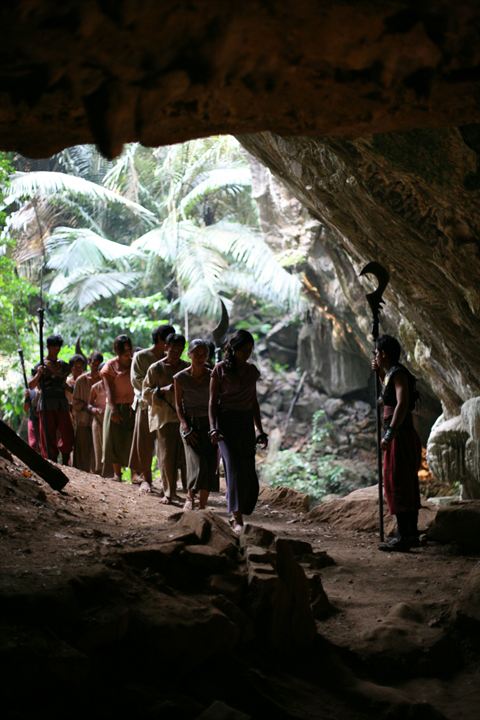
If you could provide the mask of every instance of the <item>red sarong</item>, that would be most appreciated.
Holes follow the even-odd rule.
[[[398,513],[416,511],[420,508],[420,498],[418,474],[421,464],[421,443],[410,417],[404,422],[386,448],[383,453],[383,473],[385,498],[391,514],[395,515]]]
[[[63,461],[67,460],[73,447],[74,437],[74,433],[69,410],[46,410],[39,413],[40,437],[40,443],[41,453],[43,457],[57,462],[59,453],[61,453]]]

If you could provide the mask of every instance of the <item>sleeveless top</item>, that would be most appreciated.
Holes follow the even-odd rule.
[[[410,371],[406,367],[401,364],[397,364],[390,368],[386,374],[383,383],[382,393],[381,393],[385,408],[386,407],[394,408],[397,404],[395,385],[393,381],[394,376],[399,372],[406,373],[409,392],[409,412],[413,412],[418,396],[418,392],[416,389],[416,379]]]
[[[228,370],[223,361],[215,366],[212,372],[212,377],[218,378],[218,403],[221,411],[246,411],[253,410],[254,403],[256,398],[256,383],[260,376],[260,373],[255,365],[247,363],[243,373],[239,374],[234,370]]]
[[[203,378],[199,382],[192,376],[188,367],[173,376],[174,381],[181,386],[183,393],[183,406],[185,414],[192,417],[203,417],[208,416],[208,411],[209,393],[211,370],[208,369]]]

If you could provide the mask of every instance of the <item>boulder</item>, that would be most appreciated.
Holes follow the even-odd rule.
[[[436,515],[427,532],[428,539],[442,543],[449,544],[455,544],[460,550],[468,552],[480,552],[480,500],[460,501],[438,505]]]
[[[460,657],[454,643],[445,633],[444,629],[429,623],[426,610],[419,604],[399,603],[392,607],[385,617],[380,618],[376,628],[364,633],[355,649],[362,659],[374,672],[378,679],[394,681],[401,677],[409,677],[419,674],[427,674],[446,673],[458,668]]]
[[[338,529],[367,531],[372,532],[378,531],[378,486],[375,485],[359,489],[342,498],[335,498],[319,504],[309,512],[308,517],[316,522],[326,522]],[[425,531],[435,516],[437,509],[422,499],[422,507],[419,513],[419,530]],[[396,522],[384,505],[384,528],[387,535],[392,534],[396,527]]]
[[[291,511],[304,513],[309,511],[310,503],[310,499],[308,495],[287,487],[272,487],[265,485],[261,487],[259,495],[259,502],[266,506],[282,509],[286,511]]]

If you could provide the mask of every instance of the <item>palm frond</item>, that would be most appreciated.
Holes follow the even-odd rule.
[[[39,171],[27,173],[17,172],[11,176],[7,196],[4,201],[4,206],[7,206],[26,197],[30,198],[41,197],[55,197],[61,200],[64,194],[78,195],[87,197],[91,199],[105,203],[117,203],[125,207],[136,216],[147,222],[153,223],[155,216],[148,210],[142,206],[125,198],[121,194],[79,177],[57,172]]]
[[[187,310],[190,313],[200,316],[204,315],[210,318],[218,318],[220,313],[219,306],[219,297],[217,292],[213,293],[209,286],[198,281],[195,285],[189,288],[180,296],[178,304],[183,311]],[[228,310],[232,308],[232,302],[226,298],[222,298]]]
[[[87,272],[82,268],[67,277],[60,275],[55,277],[49,288],[49,293],[55,295],[61,295],[65,303],[69,308],[82,310],[101,299],[115,296],[134,284],[139,279],[139,273],[114,271],[106,272]]]
[[[273,252],[261,237],[244,226],[234,223],[221,222],[204,229],[207,239],[222,252],[230,256],[239,267],[249,271],[261,290],[264,297],[272,302],[297,311],[302,306],[301,291],[301,283],[297,277],[287,272],[278,262]]]
[[[49,256],[47,267],[62,273],[67,276],[75,272],[77,268],[82,268],[87,272],[103,269],[107,263],[112,262],[120,263],[127,266],[138,253],[135,249],[110,240],[86,228],[79,229],[75,228],[59,227],[52,233],[47,241],[46,246]]]
[[[91,145],[77,145],[66,148],[55,156],[57,162],[59,166],[64,168],[67,173],[82,177],[86,177],[91,173],[94,154],[97,152],[95,147]]]
[[[218,168],[207,172],[205,177],[189,192],[184,196],[179,205],[179,212],[185,217],[194,209],[196,205],[206,197],[219,191],[231,190],[239,192],[240,189],[251,186],[251,175],[248,167],[238,167]]]

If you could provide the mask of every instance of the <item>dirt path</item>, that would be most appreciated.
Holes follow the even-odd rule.
[[[153,543],[160,529],[168,526],[169,517],[182,510],[182,502],[169,506],[162,505],[159,493],[141,494],[136,486],[115,482],[68,468],[69,483],[63,493],[56,493],[17,462],[12,464],[0,457],[0,501],[2,505],[0,536],[1,592],[7,593],[13,590],[29,592],[56,584],[64,574],[71,574],[101,562],[115,548],[136,548]],[[336,563],[321,570],[323,586],[337,613],[319,623],[319,630],[323,637],[349,653],[361,651],[365,644],[393,608],[403,605],[422,609],[423,627],[434,628],[442,624],[459,594],[470,571],[478,562],[478,557],[453,555],[450,549],[432,545],[404,554],[386,554],[378,551],[376,537],[371,533],[334,530],[330,525],[309,519],[308,515],[289,505],[283,507],[260,501],[249,521],[282,535],[309,541],[316,550],[326,551]],[[396,684],[413,701],[432,702],[446,717],[458,720],[476,720],[480,703],[480,670],[464,666],[452,678],[422,677],[401,681]],[[211,498],[211,506],[220,516],[227,518],[223,494],[219,493]]]

